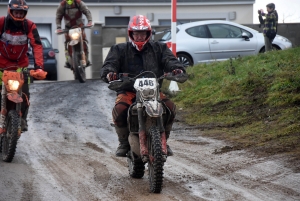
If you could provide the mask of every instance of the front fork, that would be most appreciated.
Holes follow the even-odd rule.
[[[6,104],[6,92],[7,94],[6,89],[4,83],[5,82],[2,82],[2,86],[1,99],[2,99],[1,102],[1,106],[0,123],[0,135],[1,135],[6,132],[6,120],[5,122],[7,113]]]
[[[80,63],[81,67],[86,67],[87,63],[86,65],[86,56],[84,50],[84,42],[82,37],[82,33],[80,36],[80,47],[81,53],[80,51],[81,58]]]

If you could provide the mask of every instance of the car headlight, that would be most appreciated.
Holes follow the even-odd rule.
[[[284,42],[288,42],[291,43],[291,41],[290,41],[286,38],[281,36],[277,36],[276,38]]]
[[[17,91],[19,87],[20,84],[19,81],[15,80],[8,80],[8,86],[11,91]]]

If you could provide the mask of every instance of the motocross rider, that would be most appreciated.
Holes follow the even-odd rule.
[[[2,75],[4,69],[11,66],[16,66],[13,68],[9,68],[9,70],[16,70],[20,72],[22,68],[26,68],[29,64],[29,60],[27,55],[28,45],[28,41],[33,49],[35,65],[35,70],[30,71],[30,75],[38,79],[45,79],[47,72],[43,71],[43,49],[39,34],[36,25],[31,20],[25,19],[29,8],[25,0],[10,0],[8,6],[8,12],[7,16],[0,17],[0,30],[1,34],[0,39],[0,80],[2,84]],[[24,73],[24,82],[22,90],[23,92],[22,99],[27,101],[23,101],[22,106],[22,131],[28,131],[27,120],[26,120],[29,107],[29,98],[28,74]]]
[[[83,14],[85,15],[88,21],[88,22],[87,26],[91,26],[93,25],[91,12],[90,11],[83,1],[79,0],[63,0],[58,7],[56,13],[56,22],[57,28],[56,33],[62,32],[61,25],[62,18],[64,18],[65,26],[66,29],[69,29],[75,26],[81,27],[84,26],[82,15]],[[65,35],[65,48],[66,62],[64,67],[69,68],[71,69],[71,65],[68,62],[69,56],[67,44],[71,40],[67,32]],[[87,65],[85,66],[90,66],[91,64],[89,60],[89,54],[88,49],[85,45],[85,49],[87,61]],[[82,36],[84,41],[88,42],[86,38],[86,36],[84,30],[82,30]]]
[[[119,44],[112,46],[106,58],[103,66],[101,70],[101,78],[107,82],[118,79],[118,73],[128,73],[129,77],[133,77],[144,71],[151,71],[155,73],[157,77],[159,77],[168,72],[173,72],[173,74],[178,74],[185,73],[185,68],[177,59],[164,43],[150,41],[152,33],[150,22],[145,16],[142,15],[132,16],[128,26],[128,30],[129,42]],[[127,113],[129,106],[133,103],[136,96],[133,86],[130,89],[117,92],[117,96],[112,114],[116,132],[118,136],[119,144],[116,152],[116,156],[125,157],[130,147],[128,141],[129,131],[127,127]],[[166,127],[166,134],[168,140],[172,126],[175,116],[175,104],[171,101],[162,93],[159,94],[162,100],[171,111],[171,118]],[[168,156],[174,155],[169,146],[167,146],[167,150]]]

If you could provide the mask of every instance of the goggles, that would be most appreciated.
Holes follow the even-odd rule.
[[[30,8],[26,5],[12,4],[13,9],[14,8],[26,9]]]

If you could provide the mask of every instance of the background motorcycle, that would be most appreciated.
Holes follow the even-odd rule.
[[[187,80],[187,77],[184,73],[173,77],[172,74],[167,74],[157,79],[156,76],[153,72],[145,71],[133,78],[130,78],[123,75],[120,80],[110,82],[109,89],[116,91],[132,87],[132,84],[136,91],[136,102],[129,107],[128,114],[128,128],[130,132],[129,138],[130,150],[127,154],[128,167],[130,176],[134,178],[142,178],[144,175],[145,163],[148,163],[150,191],[154,193],[160,193],[162,189],[163,179],[163,170],[164,162],[166,162],[167,156],[167,149],[165,127],[170,117],[171,113],[164,103],[160,100],[159,85],[159,80],[166,78],[167,79],[176,81],[181,83]]]
[[[65,29],[60,32],[55,31],[56,34],[60,35],[65,33],[69,33],[68,34],[71,40],[67,43],[67,46],[69,55],[68,60],[67,62],[71,65],[71,69],[73,70],[75,80],[78,79],[80,83],[84,83],[86,80],[86,76],[85,69],[87,66],[87,62],[88,58],[86,58],[87,53],[88,49],[87,41],[84,41],[82,35],[82,30],[85,28],[91,28],[94,26],[85,26],[81,27],[75,26],[70,29]]]
[[[2,77],[1,107],[0,122],[0,130],[1,144],[0,148],[2,151],[2,157],[3,161],[8,162],[12,162],[16,150],[17,142],[21,135],[21,118],[22,120],[21,106],[22,102],[27,100],[23,100],[22,95],[22,87],[24,83],[24,72],[28,76],[27,71],[23,68],[21,72],[11,71],[8,69],[12,67],[9,67],[4,70]]]

